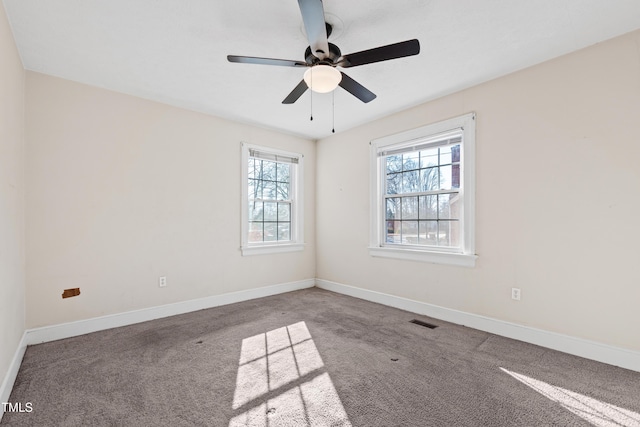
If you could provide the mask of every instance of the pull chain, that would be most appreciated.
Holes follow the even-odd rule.
[[[313,66],[310,71],[310,117],[310,121],[313,121],[313,89],[312,91],[313,83]]]
[[[335,91],[336,90],[332,91],[332,133],[335,133]]]

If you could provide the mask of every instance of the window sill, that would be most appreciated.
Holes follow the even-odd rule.
[[[242,254],[243,256],[258,255],[289,252],[300,251],[304,250],[304,243],[291,243],[289,244],[277,244],[271,245],[249,246],[245,246],[241,247]]]
[[[467,267],[475,267],[475,262],[478,257],[477,255],[453,253],[426,251],[411,249],[392,248],[384,247],[369,247],[369,252],[371,256],[424,262]]]

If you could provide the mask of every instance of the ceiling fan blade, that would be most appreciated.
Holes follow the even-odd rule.
[[[342,56],[337,64],[344,68],[352,67],[372,63],[399,58],[416,55],[420,52],[420,45],[418,39],[414,39],[379,47]]]
[[[311,50],[314,56],[323,59],[329,55],[329,50],[323,5],[321,0],[298,0],[304,24],[305,29]]]
[[[376,98],[376,95],[354,80],[345,74],[346,73],[341,72],[342,76],[342,79],[339,85],[353,95],[365,103],[369,102]]]
[[[307,67],[308,65],[306,62],[290,60],[269,58],[253,57],[246,56],[228,55],[227,58],[229,62],[240,63],[254,64],[267,65],[284,66],[293,67]]]
[[[306,91],[308,87],[304,80],[304,78],[293,90],[282,102],[284,104],[292,104],[299,99],[302,94]]]

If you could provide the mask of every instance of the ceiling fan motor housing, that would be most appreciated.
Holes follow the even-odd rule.
[[[335,66],[337,61],[341,56],[341,52],[339,48],[334,44],[328,43],[329,48],[329,52],[325,57],[321,59],[317,57],[313,54],[310,46],[306,48],[305,55],[305,62],[311,66],[318,65],[328,65]]]

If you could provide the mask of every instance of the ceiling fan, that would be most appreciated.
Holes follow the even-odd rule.
[[[420,45],[418,40],[414,39],[349,54],[343,55],[337,46],[328,42],[328,37],[331,33],[332,26],[325,22],[325,18],[322,0],[298,0],[309,44],[305,52],[305,61],[231,55],[226,56],[229,62],[293,67],[307,67],[304,78],[282,102],[284,104],[293,104],[309,88],[316,92],[329,92],[335,89],[338,85],[365,103],[369,102],[376,98],[375,94],[342,72],[335,67],[346,68],[415,55],[420,52]]]

